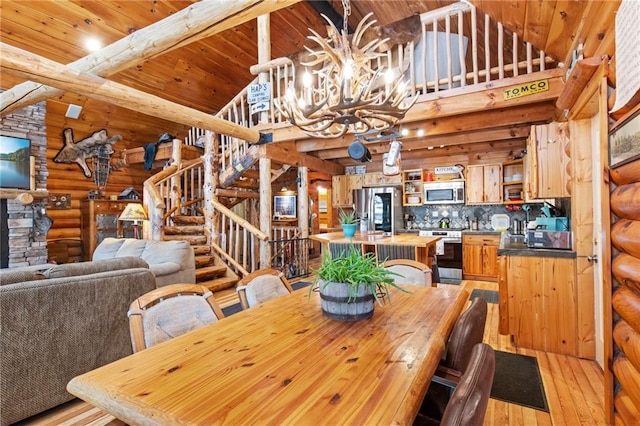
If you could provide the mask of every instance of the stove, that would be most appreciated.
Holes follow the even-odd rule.
[[[446,283],[459,283],[462,278],[462,229],[448,228],[436,228],[432,229],[419,230],[419,236],[441,237],[436,246],[436,262],[438,274],[437,282]]]
[[[461,243],[462,233],[461,229],[448,228],[450,229],[437,228],[432,229],[419,230],[419,236],[436,236],[442,237],[442,241],[446,242]]]

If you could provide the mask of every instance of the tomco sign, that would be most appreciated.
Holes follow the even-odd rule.
[[[503,96],[504,100],[508,100],[521,97],[535,94],[550,90],[549,89],[549,81],[545,79],[509,88],[503,91]]]

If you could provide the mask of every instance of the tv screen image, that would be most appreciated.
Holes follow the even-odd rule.
[[[4,188],[23,189],[30,190],[30,139],[0,135],[0,187]]]

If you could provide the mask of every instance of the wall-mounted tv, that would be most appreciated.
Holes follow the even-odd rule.
[[[31,190],[30,167],[30,157],[31,153],[30,148],[31,143],[30,139],[0,135],[0,188],[9,188]]]

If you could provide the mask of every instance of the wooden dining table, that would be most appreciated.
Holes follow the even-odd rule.
[[[390,424],[407,425],[413,422],[445,347],[445,342],[468,297],[468,292],[454,285],[443,288],[405,286],[408,294],[392,289],[389,301],[376,306],[373,318],[354,322],[341,322],[328,319],[321,312],[318,292],[302,289],[223,319],[76,377],[67,386],[69,392],[132,425],[205,425],[224,424],[367,425]]]

